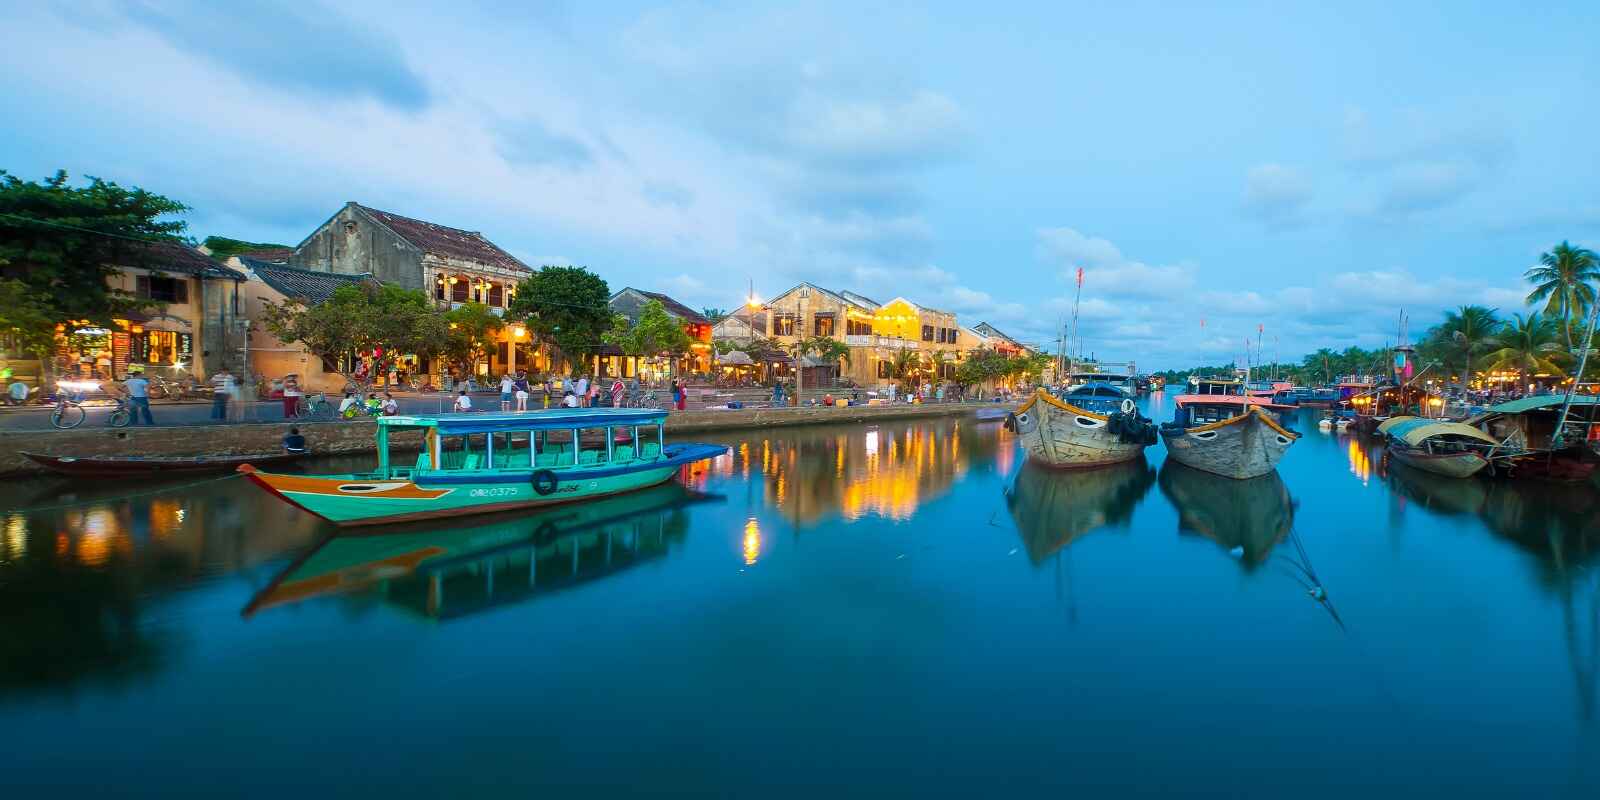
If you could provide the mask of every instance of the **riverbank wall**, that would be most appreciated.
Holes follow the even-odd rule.
[[[44,472],[41,467],[20,454],[24,451],[54,455],[132,457],[175,457],[201,455],[231,455],[278,452],[290,422],[160,427],[132,427],[120,429],[88,426],[69,430],[0,431],[0,476],[16,476]],[[666,432],[670,435],[808,425],[865,423],[899,419],[969,415],[985,403],[945,403],[941,404],[760,409],[674,411],[668,416]],[[314,453],[326,455],[371,453],[375,448],[374,423],[369,419],[346,421],[296,423]],[[393,443],[396,450],[406,449],[404,440]]]

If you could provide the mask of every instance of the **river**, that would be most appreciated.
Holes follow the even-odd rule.
[[[1593,797],[1600,789],[1600,503],[1594,487],[1443,479],[1386,465],[1375,442],[1318,432],[1309,411],[1295,426],[1304,433],[1274,476],[1241,484],[1165,463],[1159,444],[1139,463],[1084,473],[1049,473],[1030,467],[1000,425],[963,418],[723,434],[734,452],[654,491],[556,511],[343,537],[237,479],[171,483],[11,481],[0,493],[0,727],[5,785],[69,796],[453,796],[534,790],[570,794],[973,796],[1056,794],[1247,797],[1464,796]],[[313,472],[355,468],[366,459],[312,464]],[[1168,398],[1145,401],[1153,418],[1170,417]]]

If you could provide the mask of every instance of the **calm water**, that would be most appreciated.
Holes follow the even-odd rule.
[[[1378,795],[1593,797],[1600,791],[1600,508],[1594,488],[1447,480],[1385,467],[1375,445],[1316,431],[1309,416],[1297,425],[1306,434],[1274,476],[1240,484],[1164,463],[1160,446],[1129,467],[1065,475],[1028,469],[1008,433],[972,419],[754,433],[724,439],[736,452],[668,487],[583,507],[377,536],[341,537],[235,480],[199,485],[12,483],[1,491],[0,548],[0,777],[23,798],[51,786],[67,795],[452,796],[508,790],[709,795],[1032,795],[1078,787],[1093,795],[1329,797],[1376,791]]]

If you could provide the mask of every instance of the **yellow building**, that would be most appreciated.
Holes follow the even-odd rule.
[[[933,374],[934,353],[944,353],[944,380],[952,376],[960,347],[959,328],[954,314],[920,305],[900,296],[883,304],[854,292],[829,290],[809,283],[799,284],[765,304],[768,336],[790,348],[804,338],[825,337],[841,341],[851,349],[849,362],[841,365],[841,376],[869,389],[887,385],[895,379],[895,365],[899,352],[910,351],[916,354],[920,377],[929,380],[942,379]]]

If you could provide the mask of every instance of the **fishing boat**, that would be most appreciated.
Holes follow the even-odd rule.
[[[533,599],[662,558],[682,544],[690,528],[690,506],[724,499],[691,491],[671,482],[638,491],[581,504],[565,505],[524,514],[487,518],[468,525],[405,525],[399,531],[343,533],[329,537],[288,566],[250,600],[243,613],[246,618],[267,609],[292,605],[314,598],[376,590],[381,601],[425,617],[443,621],[479,611]]]
[[[1135,399],[1139,394],[1137,377],[1132,363],[1103,363],[1095,365],[1097,371],[1079,371],[1070,373],[1065,384],[1067,392],[1074,391],[1093,383],[1105,384],[1115,387],[1127,397]]]
[[[1156,442],[1156,427],[1138,412],[1135,401],[1118,386],[1098,381],[1084,384],[1057,397],[1041,387],[1006,420],[1006,426],[1018,434],[1031,461],[1053,468],[1085,468],[1109,465],[1139,458],[1146,446]]]
[[[377,421],[377,468],[365,473],[312,476],[265,473],[246,463],[237,468],[253,482],[283,500],[340,526],[358,526],[537,507],[604,497],[663,483],[681,466],[723,455],[728,449],[721,445],[664,442],[665,409],[596,408],[515,413],[380,417]],[[401,465],[391,458],[391,447],[422,446],[414,464]]]
[[[176,474],[189,474],[235,470],[240,464],[281,465],[305,458],[309,454],[288,452],[244,455],[210,455],[159,457],[122,457],[51,454],[22,451],[20,454],[49,471],[76,477],[158,477]]]
[[[1379,425],[1378,431],[1388,437],[1388,453],[1393,460],[1425,471],[1453,478],[1469,478],[1489,466],[1499,442],[1478,428],[1464,424],[1410,416],[1391,417]]]
[[[1499,444],[1494,469],[1497,474],[1567,480],[1586,480],[1596,469],[1596,446],[1600,441],[1600,395],[1574,394],[1568,407],[1565,395],[1534,395],[1493,406],[1464,423],[1484,432]]]
[[[1271,403],[1270,398],[1245,394],[1237,380],[1205,379],[1193,383],[1193,393],[1175,397],[1174,420],[1162,425],[1160,431],[1171,459],[1197,469],[1234,479],[1254,478],[1272,472],[1278,462],[1300,435],[1284,426],[1277,417],[1276,411],[1284,407]]]
[[[1235,556],[1248,570],[1265,563],[1274,547],[1287,537],[1293,525],[1295,506],[1281,477],[1274,471],[1247,480],[1231,480],[1178,463],[1169,462],[1162,465],[1158,481],[1161,491],[1178,511],[1178,529],[1180,534],[1196,535],[1212,541]]]

